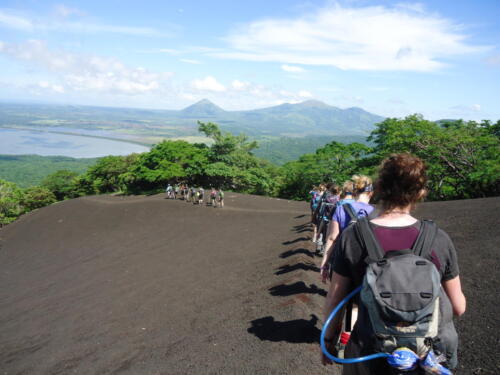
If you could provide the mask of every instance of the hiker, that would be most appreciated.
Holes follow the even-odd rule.
[[[166,189],[167,198],[170,199],[172,198],[172,188],[171,184],[168,184],[167,188]]]
[[[199,204],[199,189],[193,188],[192,199],[192,203],[195,204]]]
[[[216,188],[212,188],[210,194],[210,204],[214,207],[216,207],[216,199],[217,193],[215,189]]]
[[[189,191],[189,194],[190,200],[188,201],[192,201],[193,205],[195,203],[197,198],[196,195],[197,191],[196,191],[195,187],[191,187]]]
[[[424,350],[443,353],[447,368],[456,368],[458,339],[453,325],[452,312],[459,317],[465,312],[466,300],[462,292],[455,248],[447,234],[431,222],[418,220],[411,215],[416,203],[425,196],[426,168],[422,160],[409,154],[394,154],[382,162],[374,194],[381,204],[381,214],[374,219],[362,218],[356,223],[347,227],[335,244],[332,280],[326,300],[324,312],[326,318],[349,292],[359,285],[364,285],[359,299],[359,316],[345,350],[345,358],[354,358],[378,352],[394,350],[391,345],[408,347],[410,340],[418,349],[419,359],[428,358]],[[384,375],[393,373],[385,357],[343,366],[343,375]],[[325,331],[325,344],[330,354],[334,352],[336,343],[341,332],[342,314],[337,314]],[[405,320],[400,316],[408,316],[419,311],[415,306],[415,300],[425,307],[425,301],[432,301],[430,313],[426,310],[418,322]],[[380,295],[371,293],[379,277],[384,271],[388,278]],[[401,323],[394,325],[383,312],[392,311],[391,320]],[[322,353],[322,364],[331,364],[331,360]],[[392,267],[373,273],[378,268],[388,264]],[[422,257],[416,257],[414,247],[419,248]],[[399,343],[403,339],[408,341],[403,346]],[[425,234],[423,240],[418,236],[421,232]],[[413,267],[414,272],[408,272],[408,267]],[[411,283],[419,279],[418,285]],[[428,332],[421,329],[424,324]],[[420,290],[426,285],[425,293]],[[365,279],[367,271],[371,276]],[[388,308],[381,307],[384,302]],[[413,263],[414,258],[421,259]],[[406,295],[401,300],[399,295]],[[424,372],[411,372],[420,374]]]
[[[187,198],[187,192],[186,185],[184,184],[182,184],[180,190],[181,198],[182,200],[186,200]]]
[[[324,244],[326,243],[328,227],[331,219],[338,203],[340,199],[339,192],[339,187],[334,183],[328,183],[326,186],[326,191],[321,198],[320,205],[315,213],[316,217],[315,221],[319,223],[317,229],[318,237],[316,242],[317,246],[317,252],[322,255],[324,248]]]
[[[311,202],[311,221],[313,228],[313,233],[312,242],[316,243],[318,238],[317,227],[319,223],[317,221],[317,217],[316,213],[320,205],[320,202],[323,195],[326,190],[326,185],[322,183],[323,184],[320,184],[316,192],[313,196]]]
[[[219,188],[218,193],[218,204],[220,208],[223,208],[224,206],[224,193],[221,188],[220,190]]]
[[[198,203],[200,206],[203,205],[204,199],[204,191],[203,187],[200,187],[198,193]]]
[[[174,192],[173,190],[174,195],[174,199],[177,199],[178,193],[179,195],[180,187],[179,189],[179,184],[176,184],[174,188]]]
[[[351,221],[355,221],[358,217],[367,216],[375,209],[369,203],[373,193],[373,189],[372,180],[368,177],[355,175],[350,180],[345,182],[343,191],[344,199],[340,200],[338,205],[331,219],[328,231],[323,257],[320,268],[322,281],[325,282],[329,273],[329,261],[330,261],[334,244],[339,235],[347,226]]]
[[[313,186],[311,190],[308,194],[310,196],[310,200],[311,218],[311,222],[313,219],[313,217],[315,209],[313,206],[316,197],[318,193],[319,195],[319,187],[315,186]]]

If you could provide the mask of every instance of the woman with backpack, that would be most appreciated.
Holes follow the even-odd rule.
[[[326,190],[326,185],[322,183],[323,184],[320,184],[318,188],[314,190],[313,191],[311,202],[311,221],[313,228],[313,235],[312,242],[316,243],[318,238],[317,228],[318,224],[317,217],[315,214],[319,207],[322,197]]]
[[[326,185],[326,192],[322,197],[318,208],[314,214],[316,217],[315,221],[319,223],[318,225],[317,232],[318,238],[316,242],[317,246],[317,251],[319,254],[323,254],[324,246],[327,237],[327,233],[330,221],[336,208],[336,206],[340,199],[339,192],[339,187],[335,183],[331,182]]]
[[[218,202],[219,208],[223,208],[224,206],[224,193],[222,189],[219,189],[218,192]]]
[[[210,194],[210,202],[212,207],[216,207],[217,205],[216,201],[217,191],[212,187]]]
[[[369,203],[373,193],[373,187],[371,178],[363,175],[354,175],[351,180],[344,183],[343,190],[344,198],[339,203],[331,219],[325,244],[323,257],[320,268],[322,281],[325,283],[329,274],[329,264],[335,242],[339,235],[347,226],[351,222],[362,216],[367,216],[375,209]]]
[[[422,160],[409,154],[395,154],[382,162],[374,194],[381,205],[381,214],[374,219],[362,218],[355,224],[347,227],[335,245],[332,280],[325,304],[325,318],[357,286],[364,285],[359,299],[359,312],[358,319],[345,351],[345,358],[355,358],[381,351],[380,344],[386,351],[393,339],[395,345],[400,345],[399,339],[416,340],[417,346],[440,355],[445,367],[454,368],[457,363],[457,336],[453,326],[452,313],[459,316],[465,312],[466,300],[462,292],[455,248],[447,234],[431,222],[418,220],[411,215],[416,203],[425,196],[426,168]],[[423,306],[432,301],[431,319],[427,314],[420,321],[400,320],[381,320],[387,316],[372,305],[392,307],[392,313],[405,304],[409,304],[415,299]],[[343,375],[390,374],[394,372],[384,357],[343,366]],[[342,314],[337,314],[325,331],[325,343],[329,353],[333,352],[341,330]],[[384,272],[389,272],[390,276],[399,281],[395,288],[398,292],[381,291],[380,296],[371,293],[374,283]],[[420,336],[413,332],[420,332],[418,324],[427,324],[435,335]],[[421,292],[422,284],[428,284],[432,282],[421,275],[424,269],[438,285]],[[381,335],[379,329],[396,330],[402,334]],[[378,275],[371,272],[388,264],[392,266]],[[427,352],[410,348],[417,353],[421,361],[425,358]],[[401,300],[399,291],[414,290]],[[416,269],[414,273],[400,272],[410,266]],[[389,281],[383,289],[392,290],[394,282]],[[322,364],[332,363],[323,353]],[[420,311],[402,308],[402,314]],[[423,370],[419,368],[410,374],[422,374]],[[365,240],[368,228],[372,240]],[[404,260],[420,258],[417,262],[404,262]],[[373,304],[366,303],[371,294]],[[378,253],[383,254],[383,258],[372,256]],[[415,256],[419,247],[421,257]],[[400,282],[402,277],[407,283]]]

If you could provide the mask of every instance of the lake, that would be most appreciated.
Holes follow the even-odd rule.
[[[45,156],[50,156],[54,155],[78,158],[83,158],[100,157],[110,155],[127,155],[133,153],[139,153],[149,151],[148,147],[126,142],[103,139],[74,135],[59,134],[26,130],[10,129],[0,128],[0,154],[20,155],[23,154],[33,154]]]

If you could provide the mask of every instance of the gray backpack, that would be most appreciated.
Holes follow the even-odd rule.
[[[367,218],[360,218],[356,224],[355,230],[368,255],[366,261],[368,265],[363,281],[360,298],[360,303],[367,313],[373,348],[379,352],[391,353],[397,348],[406,347],[411,349],[420,356],[425,355],[432,348],[436,354],[444,354],[449,366],[456,366],[456,352],[458,340],[452,319],[451,305],[447,296],[441,286],[441,276],[431,260],[431,248],[438,230],[434,222],[425,220],[421,222],[420,232],[412,248],[407,250],[384,252],[377,240],[370,226]]]

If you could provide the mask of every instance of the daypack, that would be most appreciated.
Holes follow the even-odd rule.
[[[441,285],[440,274],[431,260],[431,248],[438,231],[437,225],[431,221],[422,220],[420,231],[412,249],[384,252],[374,234],[370,226],[367,218],[360,218],[355,226],[355,232],[369,255],[366,260],[368,265],[362,284],[360,296],[360,305],[369,318],[362,320],[369,323],[369,327],[364,327],[372,338],[373,349],[379,352],[392,353],[396,348],[407,347],[423,358],[432,348],[436,354],[444,354],[449,366],[456,366],[457,334],[453,325],[451,304]]]
[[[326,198],[322,204],[323,204],[321,215],[322,215],[324,221],[329,222],[331,219],[339,201],[338,196],[332,194],[328,194]]]
[[[311,205],[312,209],[315,210],[317,209],[320,203],[322,196],[322,194],[315,192],[312,198]]]

